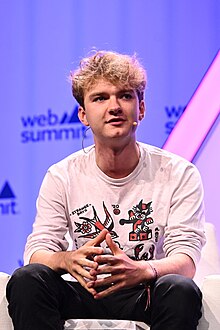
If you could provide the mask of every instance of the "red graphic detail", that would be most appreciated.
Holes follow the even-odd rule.
[[[143,200],[141,200],[138,205],[135,206],[130,210],[128,212],[129,219],[120,219],[119,223],[122,225],[126,224],[131,223],[133,224],[133,228],[132,232],[129,233],[129,240],[132,241],[138,241],[148,240],[152,238],[152,230],[148,226],[154,222],[152,218],[147,216],[153,211],[151,205],[152,202],[147,203],[143,203]]]
[[[141,256],[141,253],[144,247],[144,246],[143,242],[142,244],[138,244],[134,249],[135,258],[133,259],[138,260],[149,260],[153,259],[154,255],[155,246],[152,244],[149,249],[149,252],[144,252]]]
[[[95,206],[92,206],[94,215],[92,219],[85,217],[79,217],[79,219],[81,219],[85,220],[82,224],[75,222],[75,223],[77,227],[75,231],[75,232],[79,232],[83,234],[85,234],[85,228],[90,229],[87,233],[86,235],[82,235],[78,238],[82,237],[87,238],[94,238],[105,228],[108,230],[112,237],[113,238],[119,237],[118,236],[114,230],[113,232],[114,224],[113,219],[110,214],[105,205],[103,201],[103,208],[106,216],[105,219],[104,223],[101,222],[94,207]],[[93,232],[92,229],[92,224],[95,230]]]
[[[115,208],[113,211],[113,212],[115,215],[119,215],[120,214],[120,210]]]
[[[92,228],[91,224],[87,223],[89,222],[84,221],[81,226],[81,231],[84,235],[84,233],[89,233],[90,232]]]

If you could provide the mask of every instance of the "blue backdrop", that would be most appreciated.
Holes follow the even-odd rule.
[[[1,152],[0,177],[0,271],[11,272],[21,264],[25,240],[31,230],[35,214],[35,204],[40,185],[47,168],[53,163],[81,148],[84,127],[78,121],[75,102],[71,95],[71,88],[68,78],[69,72],[77,66],[80,59],[88,53],[92,48],[112,50],[130,54],[137,53],[148,73],[148,87],[146,95],[147,116],[138,129],[138,140],[161,147],[170,133],[175,123],[184,111],[186,105],[218,50],[220,43],[220,0],[159,0],[155,1],[147,0],[61,0],[0,0],[0,77],[1,81],[0,96],[1,103],[0,122],[0,148]],[[84,143],[93,143],[89,135]]]

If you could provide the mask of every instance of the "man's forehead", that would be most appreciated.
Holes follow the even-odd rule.
[[[132,87],[127,84],[127,85],[117,82],[108,81],[108,80],[99,78],[101,79],[97,80],[86,89],[85,92],[86,93],[92,94],[96,92],[101,92],[110,89],[117,90],[118,92],[123,91],[135,91]]]

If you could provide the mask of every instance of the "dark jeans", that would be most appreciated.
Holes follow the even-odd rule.
[[[201,316],[201,293],[199,289],[192,280],[179,275],[167,275],[160,278],[157,281],[151,288],[150,307],[146,308],[148,297],[148,293],[143,285],[128,289],[123,290],[100,300],[95,300],[92,295],[85,290],[79,283],[66,281],[58,274],[46,266],[39,264],[31,264],[15,271],[8,283],[6,293],[9,304],[9,313],[12,319],[15,330],[62,330],[66,319],[79,318],[88,319],[92,318],[111,319],[120,319],[137,320],[142,321],[150,325],[152,330],[196,330],[198,321]]]

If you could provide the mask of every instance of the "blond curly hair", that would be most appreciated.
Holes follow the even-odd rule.
[[[71,72],[70,77],[71,82],[72,86],[72,93],[74,97],[81,106],[84,107],[84,96],[85,92],[91,89],[100,79],[104,79],[110,82],[115,85],[121,85],[125,88],[129,88],[134,89],[137,93],[140,102],[144,97],[144,92],[147,82],[146,71],[140,63],[135,55],[131,56],[125,55],[110,51],[96,51],[94,54],[81,60],[79,68],[75,72]]]

